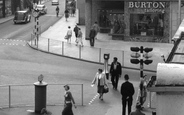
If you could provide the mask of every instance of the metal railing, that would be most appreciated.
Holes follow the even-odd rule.
[[[0,93],[0,106],[1,108],[21,106],[34,106],[35,100],[35,88],[33,84],[26,84],[22,85],[1,85],[0,88],[0,92],[4,92],[2,93]],[[48,84],[47,89],[47,96],[46,94],[47,100],[47,105],[63,105],[64,103],[64,93],[65,91],[63,87],[66,84]],[[83,98],[83,84],[68,84],[70,87],[70,91],[71,91],[76,103],[76,104],[80,105],[84,105]]]
[[[76,46],[76,45],[72,43],[68,43],[63,41],[50,39],[48,38],[41,38],[41,42],[38,41],[38,44],[37,42],[34,35],[31,35],[31,40],[29,43],[30,46],[43,51],[55,54],[79,59],[103,64],[104,62],[103,54],[110,54],[110,58],[108,62],[109,65],[113,61],[113,57],[117,57],[119,62],[121,63],[123,68],[131,69],[135,69],[139,70],[140,66],[139,64],[135,65],[130,62],[131,56],[130,56],[132,52],[130,51],[117,50],[101,48],[86,46]],[[152,64],[148,65],[144,65],[144,71],[155,72],[156,72],[157,63],[162,62],[163,62],[163,59],[161,57],[157,57],[153,55],[150,59],[154,60]],[[154,50],[150,53],[154,54]],[[156,55],[156,52],[155,53]]]

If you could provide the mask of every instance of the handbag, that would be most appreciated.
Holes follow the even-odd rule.
[[[108,93],[109,91],[109,89],[107,85],[104,85],[103,93],[104,91],[104,93]]]
[[[64,39],[68,39],[68,35],[65,35]]]

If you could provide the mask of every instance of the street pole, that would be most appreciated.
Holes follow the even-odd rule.
[[[179,22],[178,27],[180,25],[181,21],[181,0],[178,0],[178,14],[179,12],[178,18]]]

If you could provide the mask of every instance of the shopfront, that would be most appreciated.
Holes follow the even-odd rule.
[[[3,8],[4,4],[3,6],[3,0],[0,0],[0,18],[4,17],[3,16]]]
[[[99,24],[100,28],[100,31],[103,33],[109,33],[111,35],[122,35],[123,37],[125,25],[124,22],[124,1],[102,1],[100,9],[96,10],[98,11],[97,20]]]
[[[132,1],[128,2],[125,2],[125,21],[127,25],[125,36],[130,36],[125,39],[129,41],[154,42],[169,42],[169,21],[170,18],[169,13],[170,13],[169,2],[161,1],[157,2],[157,1]]]
[[[85,5],[86,5],[85,10],[85,24],[87,29],[86,30],[86,39],[90,39],[88,38],[89,34],[89,30],[96,20],[97,21],[100,27],[100,32],[105,33],[106,33],[111,36],[112,36],[112,40],[136,41],[141,42],[162,42],[166,43],[170,42],[170,39],[175,31],[177,30],[177,25],[178,9],[176,6],[178,5],[177,1],[166,0],[162,1],[150,0],[144,0],[140,1],[134,0],[86,0]]]

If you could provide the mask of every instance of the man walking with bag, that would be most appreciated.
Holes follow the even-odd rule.
[[[121,90],[122,100],[122,115],[126,115],[126,104],[128,104],[128,115],[130,114],[133,100],[133,96],[135,92],[133,84],[129,82],[129,77],[127,73],[124,77],[125,81],[121,86]]]

